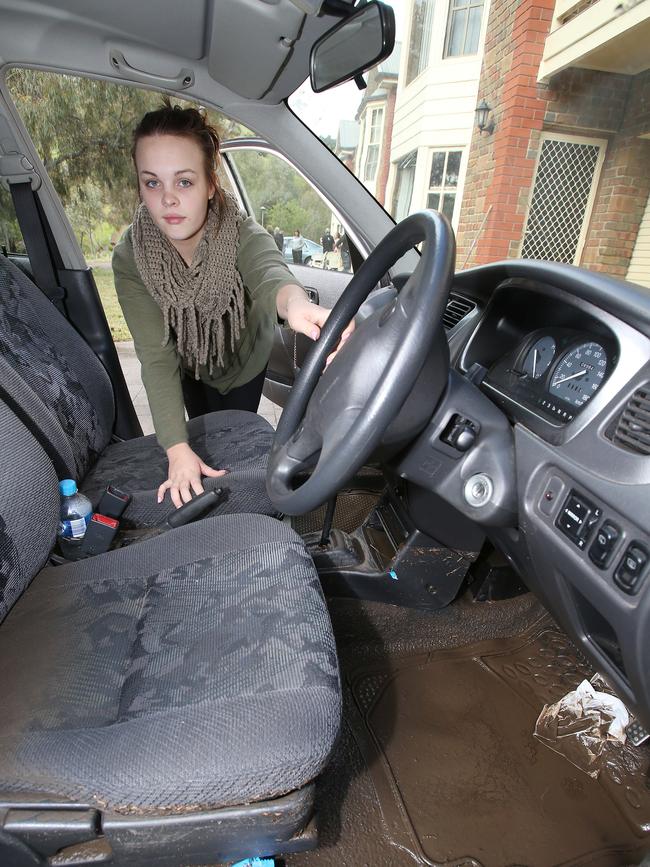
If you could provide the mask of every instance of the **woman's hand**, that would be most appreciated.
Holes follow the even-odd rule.
[[[322,328],[330,314],[331,310],[317,304],[311,303],[301,288],[298,292],[290,294],[283,301],[284,311],[279,309],[280,315],[284,312],[284,317],[290,326],[296,333],[301,333],[314,340],[318,340]],[[327,359],[328,365],[354,330],[355,325],[353,319],[343,331],[338,345],[335,350]]]
[[[227,471],[214,469],[203,462],[187,443],[179,443],[167,449],[167,454],[169,463],[168,478],[159,488],[157,498],[159,504],[164,500],[165,492],[169,489],[172,502],[178,508],[192,499],[193,493],[202,494],[204,490],[201,480],[202,476],[217,477],[224,475]]]

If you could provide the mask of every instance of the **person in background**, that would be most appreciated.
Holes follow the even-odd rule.
[[[220,142],[216,131],[197,109],[174,106],[166,98],[159,109],[146,113],[134,131],[132,154],[136,171],[140,201],[132,222],[113,251],[113,268],[117,295],[135,344],[158,441],[168,457],[168,478],[159,486],[158,501],[162,502],[167,491],[177,508],[203,491],[201,476],[219,476],[225,471],[206,465],[189,445],[184,411],[191,418],[223,408],[257,411],[278,317],[285,320],[293,330],[316,340],[330,311],[310,302],[304,289],[289,270],[269,233],[241,210],[235,197],[220,186],[217,175]],[[352,322],[341,339],[345,340],[354,327]]]
[[[334,238],[331,233],[329,228],[326,227],[323,235],[320,240],[324,255],[323,258],[323,267],[327,270],[330,266],[330,259],[331,255],[334,250]]]
[[[343,270],[347,272],[351,270],[351,260],[347,238],[344,230],[338,237],[335,243],[336,248],[339,252],[341,257],[341,262]]]
[[[306,245],[299,229],[296,229],[291,239],[291,246],[293,262],[295,264],[302,264],[303,258],[303,250]]]
[[[278,226],[275,226],[273,233],[273,238],[278,249],[282,254],[284,245],[284,235]]]

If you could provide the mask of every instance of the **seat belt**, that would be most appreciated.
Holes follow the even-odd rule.
[[[22,233],[35,282],[43,292],[61,313],[65,315],[63,304],[65,292],[58,282],[50,249],[47,242],[44,225],[38,208],[37,201],[30,181],[9,183],[17,219]]]

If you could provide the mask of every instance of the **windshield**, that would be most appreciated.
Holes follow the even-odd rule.
[[[290,107],[338,156],[396,220],[425,207],[442,211],[451,221],[457,236],[457,269],[517,257],[572,263],[650,287],[650,55],[646,49],[650,28],[650,14],[645,3],[608,4],[606,0],[536,0],[520,4],[505,0],[389,0],[396,17],[397,41],[392,55],[365,75],[367,86],[361,91],[353,81],[316,95],[306,81],[289,100]]]

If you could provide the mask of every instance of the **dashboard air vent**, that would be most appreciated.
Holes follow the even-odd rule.
[[[451,293],[449,297],[443,317],[443,325],[445,330],[449,331],[455,326],[476,307],[475,303],[455,293]]]
[[[614,443],[624,449],[643,455],[650,455],[650,382],[637,389],[628,402],[617,422],[611,437]]]

